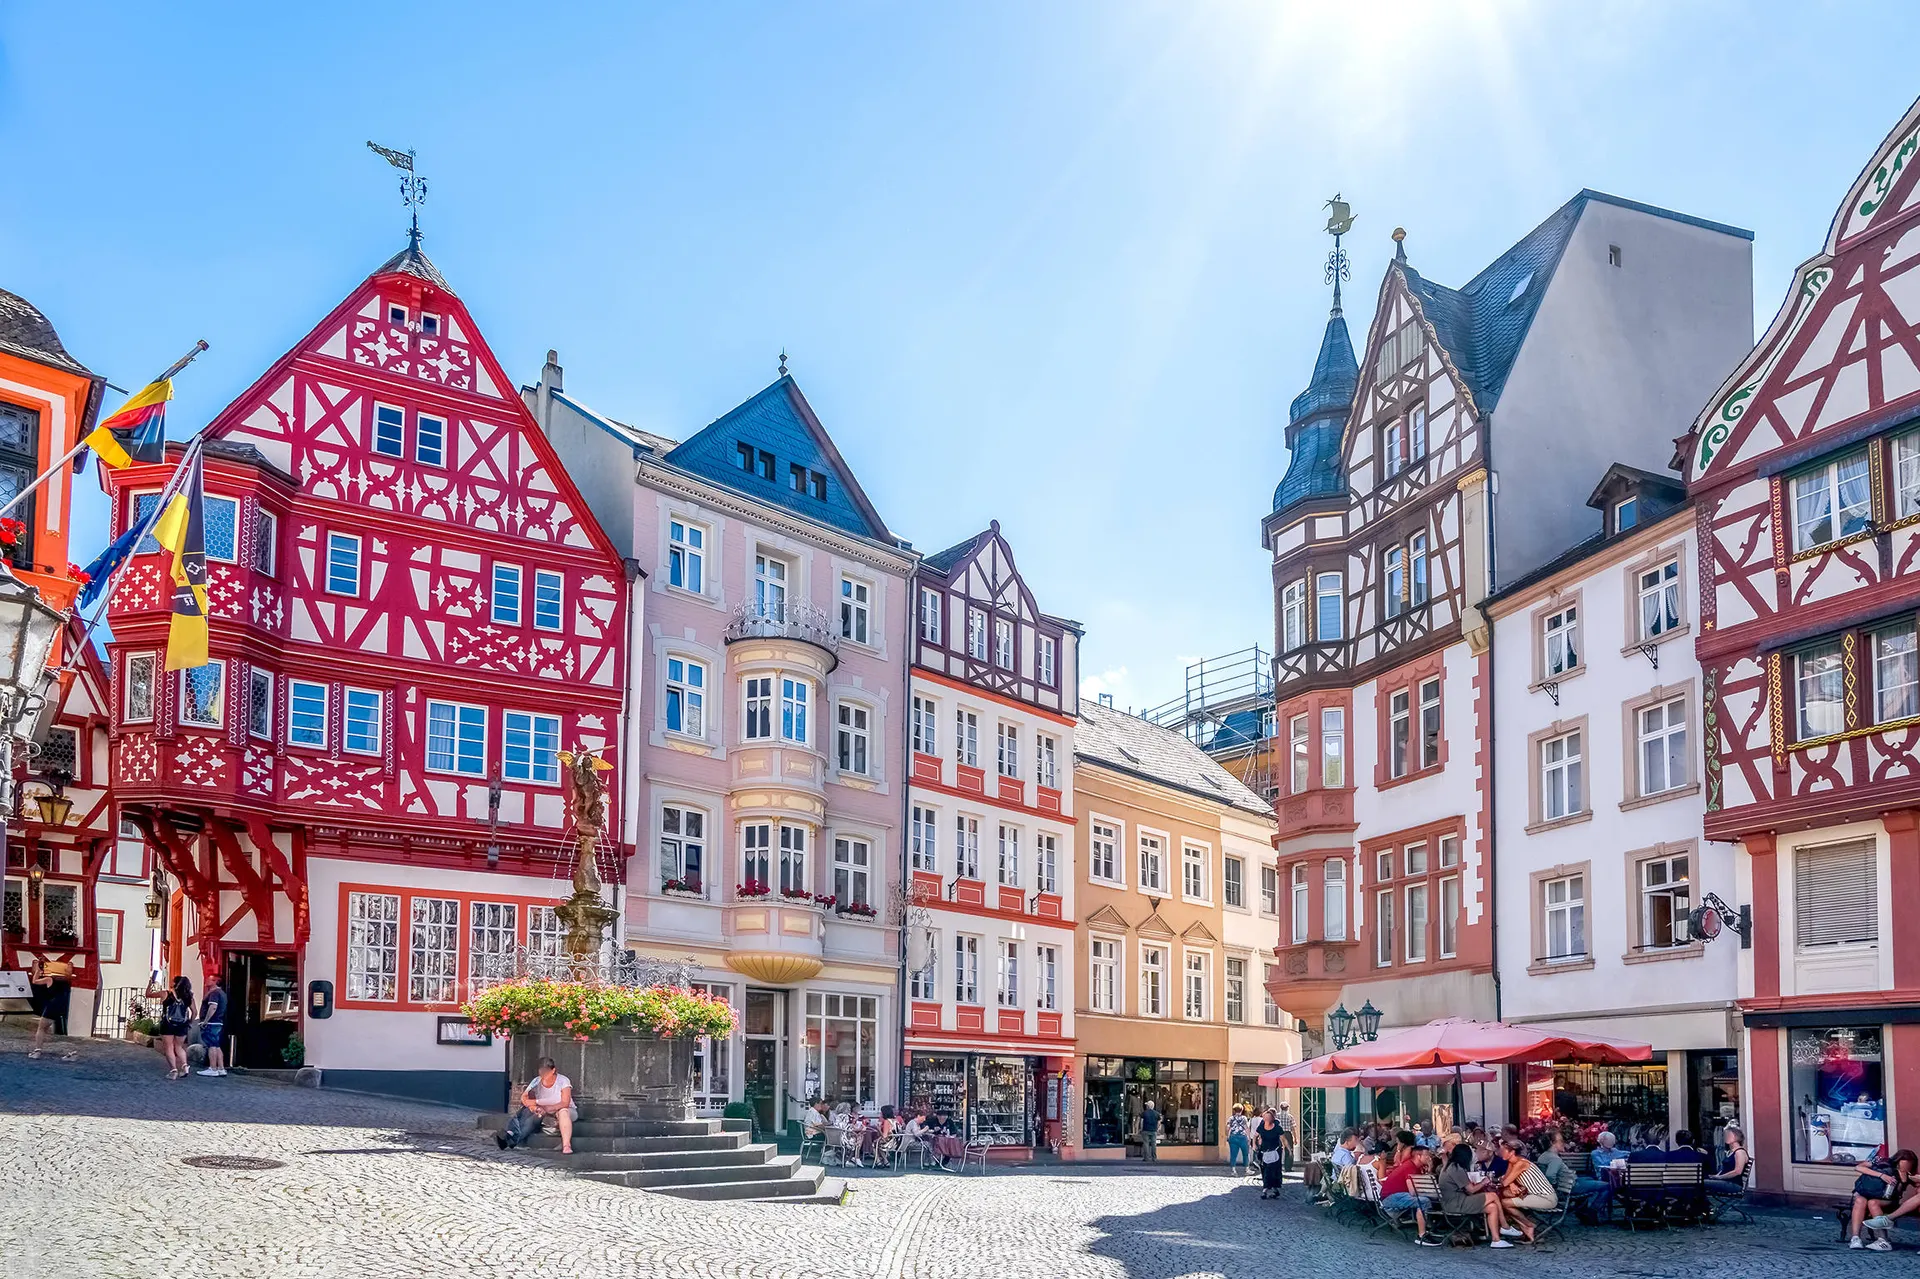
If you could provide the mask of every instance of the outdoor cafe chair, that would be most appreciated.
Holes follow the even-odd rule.
[[[986,1159],[988,1148],[984,1143],[976,1142],[969,1142],[965,1147],[959,1162],[959,1171],[964,1172],[969,1161],[976,1162],[982,1175],[986,1172]]]
[[[852,1163],[857,1164],[859,1160],[857,1143],[849,1139],[850,1135],[846,1129],[830,1126],[822,1130],[823,1138],[821,1156],[824,1165],[830,1155],[840,1167],[845,1167]]]
[[[1614,1198],[1621,1208],[1623,1224],[1636,1232],[1641,1226],[1668,1228],[1670,1224],[1667,1210],[1668,1200],[1666,1171],[1671,1166],[1663,1163],[1627,1162],[1619,1175]]]

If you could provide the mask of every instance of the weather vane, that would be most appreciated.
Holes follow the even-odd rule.
[[[404,204],[411,212],[410,240],[416,248],[421,238],[417,211],[427,196],[427,180],[415,172],[415,154],[413,150],[400,151],[382,146],[369,140],[367,146],[403,173],[399,184]]]
[[[1350,206],[1337,192],[1325,205],[1330,214],[1325,231],[1334,237],[1334,246],[1327,257],[1324,275],[1325,281],[1334,287],[1333,309],[1336,315],[1341,311],[1341,282],[1350,278],[1348,255],[1341,245],[1341,239],[1351,228],[1355,220]]]

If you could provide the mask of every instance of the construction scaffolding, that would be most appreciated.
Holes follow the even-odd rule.
[[[1201,660],[1186,667],[1184,694],[1142,712],[1142,718],[1182,733],[1261,796],[1271,799],[1276,792],[1274,773],[1274,684],[1272,654],[1258,645],[1219,657]]]

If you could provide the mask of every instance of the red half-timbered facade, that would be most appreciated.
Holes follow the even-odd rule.
[[[149,541],[115,580],[110,607],[116,801],[153,847],[175,890],[172,966],[228,980],[237,1061],[273,1066],[293,1032],[327,1082],[497,1104],[501,1049],[470,1044],[439,1018],[453,1015],[492,955],[558,943],[552,905],[567,895],[573,849],[556,750],[614,746],[623,710],[626,572],[459,299],[415,245],[382,266],[205,428],[205,481],[213,662],[190,672],[164,673],[168,557]],[[116,530],[157,502],[168,468],[151,465],[111,475]],[[616,884],[630,850],[607,845],[600,870]]]
[[[1776,319],[1679,443],[1699,521],[1700,637],[1708,737],[1706,835],[1740,843],[1743,901],[1753,912],[1751,963],[1741,966],[1753,1140],[1762,1187],[1799,1196],[1846,1194],[1856,1159],[1920,1140],[1920,920],[1899,904],[1920,898],[1920,687],[1915,628],[1920,606],[1920,186],[1920,105],[1915,106],[1880,148],[1840,205],[1822,251],[1798,267]]]

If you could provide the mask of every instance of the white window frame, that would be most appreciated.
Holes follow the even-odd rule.
[[[779,721],[776,729],[779,739],[806,746],[810,740],[811,682],[805,678],[784,674],[779,677],[780,695]]]
[[[1036,755],[1036,770],[1035,779],[1038,786],[1045,789],[1058,789],[1057,743],[1055,738],[1047,734],[1035,733]]]
[[[346,753],[366,756],[379,757],[384,751],[385,694],[379,690],[348,686],[343,688],[341,749]],[[371,718],[359,721],[371,732],[371,744],[355,745],[356,706],[366,706],[367,699],[371,699]]]
[[[127,653],[125,660],[121,718],[123,723],[152,723],[156,720],[157,704],[159,655],[153,652]],[[136,694],[144,684],[146,706],[143,711],[135,709]]]
[[[1322,865],[1323,883],[1323,939],[1329,941],[1342,941],[1347,939],[1349,908],[1347,885],[1348,865],[1344,858],[1334,857],[1325,860]]]
[[[286,742],[290,747],[326,751],[329,742],[330,700],[330,687],[326,682],[292,678],[288,678],[287,686]],[[311,710],[300,709],[303,698],[310,702],[316,692],[318,699],[318,730],[306,730],[297,726],[297,717],[312,714]],[[306,739],[297,735],[304,731],[314,731],[316,736]]]
[[[1167,1003],[1168,966],[1169,947],[1142,942],[1137,945],[1140,957],[1139,1014],[1144,1017],[1163,1018],[1168,1016]]]
[[[938,874],[937,832],[940,818],[939,810],[920,804],[913,804],[910,815],[910,869]]]
[[[1837,639],[1805,647],[1793,655],[1795,730],[1795,740],[1801,742],[1832,736],[1846,730],[1843,647]],[[1808,711],[1815,704],[1831,708],[1830,723],[1815,724]],[[1821,699],[1817,703],[1808,696],[1809,688],[1828,683],[1834,696]],[[1815,658],[1822,660],[1822,669],[1812,669]]]
[[[405,428],[406,414],[404,408],[375,401],[372,408],[370,451],[377,456],[399,459],[405,458]],[[392,417],[393,436],[391,449],[382,447],[382,427],[385,423],[382,415],[391,413]]]
[[[858,836],[840,835],[833,840],[833,894],[838,908],[843,909],[851,904],[872,904],[872,877],[874,866],[871,841]]]
[[[708,670],[705,660],[670,652],[665,657],[664,693],[661,714],[665,732],[702,741],[706,735],[705,701]],[[674,723],[676,709],[680,725]]]
[[[1228,909],[1246,910],[1245,857],[1234,854],[1223,854],[1222,865],[1222,905]]]
[[[1584,771],[1584,743],[1582,730],[1577,729],[1543,740],[1539,747],[1540,791],[1542,821],[1555,821],[1579,815],[1587,811]],[[1557,786],[1559,811],[1555,811]]]
[[[492,567],[492,589],[489,601],[489,620],[496,625],[518,627],[524,619],[522,594],[523,584],[523,571],[519,565],[495,562]]]
[[[1646,951],[1682,948],[1689,945],[1687,915],[1693,900],[1693,857],[1690,850],[1643,858],[1634,863],[1638,918],[1639,948]],[[1682,899],[1670,905],[1669,938],[1665,946],[1654,943],[1653,909],[1656,899],[1677,897]],[[1656,867],[1665,877],[1658,883],[1650,882]]]
[[[558,752],[565,748],[562,739],[562,719],[559,715],[507,709],[502,716],[502,776],[505,780],[544,786],[559,786],[563,771],[558,759]],[[553,744],[550,763],[542,766],[540,741],[549,725]],[[514,737],[524,735],[527,761],[517,765],[510,753],[514,748]],[[524,725],[516,726],[515,720],[524,720]]]
[[[1894,437],[1891,444],[1891,486],[1893,497],[1893,518],[1897,521],[1910,519],[1920,515],[1920,431],[1911,431]]]
[[[1020,1007],[1019,944],[1017,940],[1002,938],[997,943],[996,1002],[999,1007],[1016,1009]]]
[[[1117,1014],[1121,1012],[1121,978],[1124,943],[1123,938],[1095,935],[1090,937],[1089,954],[1089,1008],[1094,1012]]]
[[[1052,895],[1058,892],[1058,836],[1051,832],[1042,831],[1035,834],[1035,888],[1040,893]]]
[[[1394,901],[1395,893],[1392,888],[1384,888],[1375,891],[1374,912],[1374,967],[1379,968],[1389,968],[1394,964],[1396,923]]]
[[[1181,864],[1181,890],[1183,899],[1203,903],[1211,903],[1210,865],[1211,850],[1204,846],[1183,841]]]
[[[1541,656],[1543,678],[1550,681],[1581,669],[1581,645],[1578,602],[1570,602],[1561,608],[1546,614],[1542,619]]]
[[[1021,887],[1020,862],[1020,827],[1006,823],[999,823],[997,833],[997,854],[996,881],[999,885],[1017,888]]]
[[[678,516],[668,516],[668,543],[667,587],[699,596],[706,595],[706,575],[704,569],[709,531],[704,525]]]
[[[1261,916],[1269,918],[1278,918],[1280,897],[1280,879],[1277,865],[1263,861],[1260,866],[1261,876],[1260,901],[1258,912]]]
[[[479,777],[486,777],[490,745],[490,715],[487,707],[435,699],[427,701],[423,714],[425,750],[422,764],[426,771],[437,775]],[[433,763],[433,717],[436,707],[452,710],[450,748],[451,766],[436,767]],[[479,716],[479,733],[480,756],[477,769],[462,769],[461,762],[468,721],[463,712],[477,712]]]
[[[928,588],[922,588],[920,592],[920,612],[919,621],[921,638],[928,643],[941,644],[942,626],[942,593]]]
[[[457,1001],[462,939],[460,902],[458,898],[419,893],[411,896],[408,907],[407,974],[407,1003],[450,1006]]]
[[[1438,882],[1439,919],[1438,934],[1438,954],[1441,959],[1457,958],[1459,917],[1461,902],[1461,880],[1459,875],[1442,876]]]
[[[1412,719],[1412,686],[1403,686],[1389,691],[1388,774],[1395,780],[1409,775],[1413,748],[1411,737]]]
[[[872,777],[875,759],[872,749],[872,709],[864,704],[843,699],[836,708],[836,770],[843,775]]]
[[[402,900],[400,893],[348,892],[346,937],[342,966],[344,970],[343,999],[357,1002],[400,1003],[401,910]],[[392,955],[391,967],[377,962],[380,955]]]
[[[709,817],[705,809],[675,801],[660,804],[657,827],[659,870],[662,883],[670,879],[685,881],[688,877],[688,852],[699,869],[693,876],[701,886],[701,894],[705,897],[708,887],[707,838],[705,833]],[[669,824],[668,813],[674,814],[675,820]]]
[[[534,584],[531,614],[531,622],[534,629],[554,633],[563,632],[565,627],[565,586],[563,574],[556,570],[537,569],[534,574]],[[550,595],[552,603],[552,621],[544,620],[545,602]]]
[[[1680,568],[1678,558],[1674,557],[1636,573],[1636,625],[1639,642],[1646,643],[1683,628],[1685,621],[1680,594]],[[1650,605],[1654,615],[1649,617]]]
[[[447,419],[438,415],[417,413],[415,417],[415,438],[414,457],[417,464],[444,468],[447,450]],[[434,430],[428,430],[428,423],[433,424]]]
[[[1136,831],[1136,847],[1139,871],[1138,890],[1145,894],[1164,896],[1169,895],[1166,879],[1168,838],[1165,832],[1142,828]]]
[[[979,986],[979,954],[981,937],[970,934],[956,934],[955,984],[954,993],[956,1003],[974,1006],[981,1005]]]
[[[743,709],[742,740],[750,742],[772,741],[774,737],[773,707],[775,676],[767,675],[747,675],[742,682],[742,705]]]
[[[1406,559],[1404,546],[1395,545],[1385,548],[1383,555],[1383,594],[1384,616],[1389,618],[1395,617],[1405,610]]]
[[[1037,680],[1042,686],[1051,687],[1055,684],[1056,676],[1057,644],[1053,636],[1039,635],[1036,638],[1036,668]]]
[[[935,699],[915,694],[911,703],[911,748],[914,753],[938,757],[937,732],[939,705]]]
[[[997,668],[1010,671],[1015,668],[1016,657],[1015,646],[1016,628],[1012,619],[997,616],[994,620],[994,644],[993,661]]]
[[[1896,723],[1920,715],[1920,641],[1914,620],[1910,619],[1897,625],[1878,628],[1870,634],[1873,669],[1873,722],[1878,725]],[[1890,700],[1889,693],[1898,694],[1898,700]]]
[[[939,1000],[938,968],[937,959],[941,944],[939,930],[931,928],[925,930],[928,942],[928,958],[924,967],[910,972],[910,985],[909,998],[922,1001],[935,1001]]]
[[[1689,716],[1686,696],[1682,695],[1634,707],[1633,722],[1636,741],[1636,770],[1639,796],[1651,796],[1686,787],[1691,781],[1691,760],[1688,752]],[[1649,764],[1656,758],[1662,775],[1657,783]],[[1660,713],[1661,723],[1650,729],[1648,723],[1649,714]],[[1650,756],[1650,748],[1658,751]]]
[[[1290,869],[1288,890],[1291,939],[1294,944],[1301,944],[1310,940],[1311,926],[1310,918],[1311,894],[1307,863],[1295,863]]]
[[[1323,707],[1321,711],[1321,759],[1322,785],[1329,789],[1340,789],[1345,787],[1345,723],[1343,707]]]
[[[987,616],[986,610],[970,605],[967,610],[967,655],[974,660],[984,662],[988,660]]]
[[[1428,535],[1424,532],[1416,532],[1410,537],[1408,546],[1409,582],[1409,608],[1424,607],[1430,596]]]
[[[1428,884],[1422,880],[1405,884],[1402,894],[1406,918],[1404,932],[1404,957],[1406,963],[1422,963],[1428,959],[1428,945],[1427,930],[1430,923],[1430,892]]]
[[[1308,586],[1305,577],[1287,583],[1282,589],[1281,600],[1281,640],[1282,652],[1290,652],[1303,646],[1307,641],[1307,608]]]
[[[1058,948],[1052,945],[1040,944],[1035,946],[1034,956],[1035,1008],[1039,1011],[1058,1011],[1057,998]]]
[[[956,877],[977,881],[981,879],[979,868],[979,816],[959,812],[956,816]]]
[[[842,639],[863,646],[872,646],[872,583],[844,574],[840,577],[839,590],[840,635]]]
[[[1308,787],[1311,774],[1310,759],[1310,722],[1307,714],[1303,713],[1289,717],[1289,744],[1288,749],[1290,794],[1304,794]]]
[[[1859,448],[1829,459],[1816,468],[1790,479],[1788,497],[1793,549],[1796,554],[1871,531],[1873,527],[1872,475],[1867,448]],[[1842,506],[1841,486],[1856,481],[1861,485],[1865,501]],[[1819,513],[1810,518],[1806,514],[1809,498],[1820,499]],[[1842,465],[1859,470],[1843,481],[1840,474]],[[1860,527],[1850,529],[1845,527],[1849,518],[1860,519]],[[1825,536],[1815,536],[1823,523],[1826,527]]]
[[[1542,958],[1545,963],[1559,964],[1586,960],[1591,949],[1585,916],[1585,873],[1575,873],[1541,881],[1542,934],[1548,954]],[[1556,917],[1561,917],[1568,950],[1556,954],[1555,925]],[[1579,935],[1580,949],[1573,950],[1576,928]],[[1562,895],[1559,901],[1554,901],[1554,891],[1558,887]]]
[[[1210,1019],[1210,955],[1204,950],[1184,949],[1183,954],[1183,1019],[1191,1021],[1206,1021]]]
[[[1225,961],[1225,1003],[1224,1012],[1225,1020],[1232,1024],[1244,1024],[1246,1017],[1246,987],[1248,972],[1248,960],[1243,956],[1228,956]]]
[[[1019,743],[1018,726],[1001,721],[997,725],[997,740],[996,771],[999,776],[1018,781]]]
[[[1321,572],[1315,576],[1314,613],[1315,641],[1319,643],[1338,642],[1344,640],[1344,575],[1340,572]],[[1325,634],[1328,604],[1332,605],[1334,625],[1331,634]]]
[[[323,567],[324,590],[326,594],[348,598],[359,598],[361,593],[363,554],[362,539],[357,535],[329,530],[327,537],[325,561]],[[335,571],[336,550],[345,548],[350,542],[352,550],[352,589],[342,590],[336,586]]]
[[[758,616],[775,621],[785,621],[787,593],[793,576],[791,563],[782,557],[759,549],[755,554],[753,587],[755,609]]]
[[[979,767],[978,758],[979,717],[977,712],[964,708],[956,708],[956,760],[959,765],[975,768]]]
[[[1438,767],[1441,759],[1444,726],[1443,717],[1443,685],[1440,677],[1436,676],[1422,681],[1419,686],[1420,728],[1419,750],[1420,768],[1424,770]]]
[[[1123,828],[1120,823],[1094,816],[1089,821],[1089,877],[1092,881],[1125,888],[1124,861],[1118,851],[1123,844]]]

